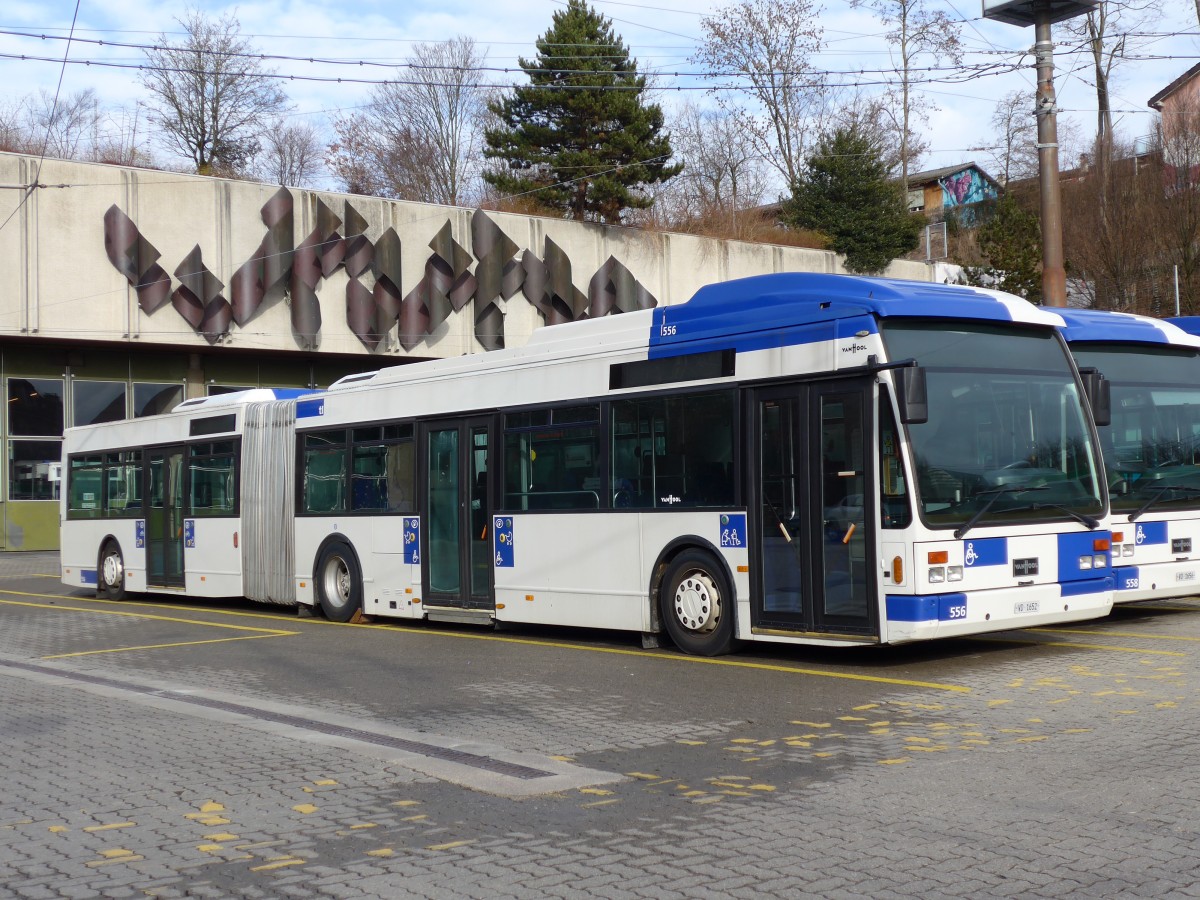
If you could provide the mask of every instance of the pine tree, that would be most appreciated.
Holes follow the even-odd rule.
[[[781,219],[787,225],[815,230],[828,237],[832,250],[845,255],[847,269],[853,272],[870,273],[882,271],[889,263],[917,246],[923,219],[907,211],[906,198],[899,183],[890,177],[879,142],[857,127],[847,125],[823,137],[806,162],[805,173],[792,185],[792,197],[783,204]]]
[[[644,102],[645,77],[637,74],[637,64],[607,19],[581,0],[569,0],[566,10],[553,14],[553,24],[536,43],[537,55],[534,61],[518,60],[531,82],[489,106],[502,125],[487,130],[485,156],[506,164],[484,174],[485,180],[506,195],[532,193],[536,202],[580,221],[620,222],[624,210],[649,208],[654,201],[640,188],[673,178],[683,167],[669,164],[672,150],[660,106]]]
[[[1036,215],[1024,209],[1011,193],[1006,193],[998,201],[993,215],[977,232],[978,246],[987,265],[979,267],[966,267],[966,281],[970,284],[995,288],[1021,296],[1033,303],[1042,303],[1041,255],[1042,251],[1039,219]]]

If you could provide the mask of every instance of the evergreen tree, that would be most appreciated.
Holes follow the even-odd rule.
[[[901,185],[890,177],[879,141],[854,125],[842,127],[823,137],[807,160],[804,173],[792,186],[792,197],[783,204],[781,219],[787,225],[815,230],[828,237],[832,249],[845,256],[847,269],[859,273],[880,272],[893,260],[917,247],[923,219],[909,212]]]
[[[619,224],[624,209],[648,209],[654,201],[639,188],[669,179],[683,170],[681,165],[669,165],[672,151],[660,106],[644,102],[645,77],[637,74],[637,64],[608,20],[581,0],[569,0],[566,10],[553,14],[553,24],[536,43],[537,55],[534,61],[518,60],[531,84],[515,88],[510,95],[488,106],[502,124],[487,130],[485,156],[507,164],[485,173],[485,180],[505,194],[533,193],[536,202],[577,219]]]
[[[966,267],[966,281],[970,284],[1000,289],[1020,296],[1034,303],[1042,303],[1042,286],[1041,269],[1042,245],[1038,217],[1022,207],[1011,193],[1006,193],[999,199],[993,217],[977,231],[978,246],[986,264],[980,267]]]

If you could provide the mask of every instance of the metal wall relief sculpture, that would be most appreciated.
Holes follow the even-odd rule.
[[[104,214],[104,233],[106,253],[113,266],[123,274],[136,291],[140,308],[147,313],[153,313],[167,301],[171,292],[171,279],[163,268],[157,264],[160,254],[142,235],[131,219],[114,204]]]
[[[110,262],[136,289],[141,310],[152,314],[170,299],[177,312],[213,345],[229,334],[233,324],[244,328],[266,305],[281,297],[288,297],[294,339],[301,349],[316,350],[322,325],[319,286],[341,266],[346,270],[346,323],[369,353],[386,349],[390,330],[397,325],[397,342],[409,352],[431,336],[446,321],[474,299],[473,335],[487,351],[505,347],[503,302],[521,293],[549,325],[655,307],[657,299],[612,255],[590,278],[586,294],[575,286],[572,261],[562,247],[546,236],[542,256],[520,248],[483,210],[474,211],[470,225],[471,251],[455,241],[449,218],[431,239],[422,277],[406,295],[402,287],[402,238],[390,226],[372,243],[367,219],[346,201],[343,221],[320,198],[314,198],[316,226],[299,245],[294,245],[294,204],[291,192],[281,187],[259,210],[267,232],[252,256],[235,271],[230,281],[230,301],[222,295],[223,284],[205,265],[197,244],[174,271],[181,287],[171,293],[171,278],[157,263],[159,253],[141,234],[133,221],[114,204],[104,215],[105,248]]]
[[[342,221],[321,200],[317,198],[317,227],[296,247],[293,258],[291,289],[291,316],[293,333],[302,349],[316,350],[319,342],[318,337],[322,322],[320,304],[317,288],[321,279],[332,274],[343,261],[345,250],[344,242],[338,231]]]
[[[234,321],[242,328],[256,314],[265,300],[274,300],[283,295],[290,283],[294,248],[293,227],[293,199],[287,188],[280,188],[261,209],[260,214],[263,222],[267,227],[267,233],[251,258],[234,273],[230,288]]]
[[[180,286],[171,295],[172,304],[182,317],[211,344],[217,343],[229,330],[233,317],[231,304],[220,294],[224,284],[204,265],[200,246],[196,245],[175,270],[175,275],[180,281]]]

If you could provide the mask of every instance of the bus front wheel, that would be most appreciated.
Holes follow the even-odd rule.
[[[98,568],[97,591],[98,596],[108,600],[119,601],[125,599],[126,595],[125,583],[125,573],[122,553],[115,541],[107,541],[102,549]]]
[[[349,545],[339,540],[327,545],[319,554],[314,581],[321,610],[328,620],[347,623],[362,606],[362,577],[359,564]]]
[[[734,629],[733,595],[722,568],[710,554],[695,550],[687,550],[672,561],[666,573],[660,594],[660,611],[668,634],[679,649],[694,655],[715,656],[729,652],[733,645]]]

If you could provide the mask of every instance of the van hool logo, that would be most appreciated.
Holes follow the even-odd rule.
[[[856,342],[842,348],[842,353],[854,353],[868,350],[866,346]]]

